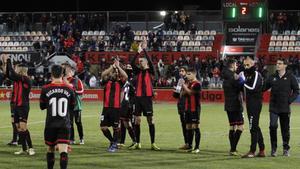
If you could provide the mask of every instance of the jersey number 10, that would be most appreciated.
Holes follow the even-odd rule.
[[[52,105],[52,116],[57,116],[57,114],[62,117],[65,117],[67,113],[68,101],[66,98],[59,98],[57,101],[57,98],[53,97],[55,98],[51,98],[50,101],[50,105]]]

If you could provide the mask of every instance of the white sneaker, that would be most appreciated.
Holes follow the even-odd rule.
[[[73,140],[70,140],[70,145],[73,145],[77,143]]]
[[[35,152],[33,148],[29,148],[28,153],[30,156],[35,155]]]
[[[82,138],[79,142],[80,145],[84,145],[84,140]]]
[[[27,151],[23,151],[23,149],[19,150],[21,151],[14,152],[15,155],[18,155],[27,154]]]

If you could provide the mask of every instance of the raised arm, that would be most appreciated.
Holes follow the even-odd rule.
[[[119,71],[120,75],[125,79],[122,79],[126,81],[128,78],[128,76],[126,72],[121,68],[118,59],[117,62],[116,60],[114,64]]]
[[[150,73],[154,75],[155,73],[155,72],[152,60],[150,58],[147,53],[146,49],[143,49],[145,56],[148,62],[149,68]]]
[[[25,80],[22,75],[17,74],[13,68],[12,69],[12,64],[10,59],[7,59],[6,63],[7,61],[6,70],[6,74],[9,79],[13,81],[23,81]]]
[[[130,62],[131,66],[133,70],[133,73],[136,74],[139,72],[139,69],[136,65],[136,60],[139,54],[140,53],[136,53],[136,54],[132,60]]]
[[[114,69],[112,65],[108,68],[109,69],[104,70],[101,75],[101,79],[105,79],[109,73],[113,71],[113,69]]]

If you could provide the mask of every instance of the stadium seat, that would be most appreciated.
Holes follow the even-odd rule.
[[[183,40],[183,36],[179,35],[178,37],[179,38],[177,39],[182,41]]]
[[[283,36],[282,35],[278,35],[276,39],[279,40],[283,40]]]
[[[36,32],[34,31],[32,31],[30,35],[32,36],[36,36]]]
[[[284,33],[284,35],[290,35],[291,34],[290,30],[285,30]]]
[[[171,46],[175,47],[176,46],[176,42],[174,41],[169,42],[171,43]]]
[[[37,35],[36,33],[37,36],[42,36],[43,35],[41,31],[37,31]]]
[[[180,30],[182,31],[179,31],[178,35],[182,35],[183,36],[185,34],[184,31]]]
[[[276,46],[282,46],[282,42],[281,41],[277,41],[276,44]]]
[[[210,40],[214,40],[214,36],[211,35],[207,38]]]
[[[186,51],[187,50],[185,46],[182,46],[181,49],[181,51]]]
[[[289,44],[289,42],[287,41],[283,41],[282,46],[288,46]]]
[[[45,41],[46,38],[44,36],[40,36],[39,41],[43,41],[41,42]]]
[[[276,46],[275,41],[270,41],[269,44],[269,46],[275,46],[275,44]]]
[[[212,47],[211,46],[207,46],[205,50],[208,51],[212,51]]]
[[[10,41],[11,38],[8,36],[6,36],[5,39],[5,41]]]
[[[206,50],[205,46],[201,46],[200,49],[200,51],[205,51]]]
[[[10,47],[6,47],[5,46],[4,51],[10,51],[11,50]]]
[[[288,51],[294,51],[294,47],[290,46],[289,48],[288,46]]]
[[[194,44],[195,46],[194,41],[189,41],[188,46],[194,46]]]
[[[284,45],[281,49],[281,51],[287,51],[287,47],[285,46]]]
[[[190,45],[187,49],[187,51],[193,51],[194,48],[191,46]]]
[[[6,36],[13,36],[13,32],[8,32],[8,35]]]
[[[145,30],[143,30],[142,33],[142,35],[147,36],[148,34],[149,33]]]
[[[281,47],[280,46],[276,46],[275,49],[275,51],[281,51]]]
[[[173,35],[178,35],[178,31],[176,30],[174,30],[173,33]]]
[[[0,35],[3,36],[7,36],[7,32],[4,32]]]
[[[211,30],[210,33],[210,35],[214,35],[212,36],[216,35],[216,30]]]
[[[7,46],[7,42],[5,40],[3,43],[2,41],[2,46],[6,47]]]
[[[197,35],[196,38],[197,42],[198,41],[202,40],[202,36],[201,35]]]
[[[204,34],[203,30],[200,30],[196,33],[199,35],[203,35]]]
[[[296,30],[292,30],[291,33],[291,35],[296,35],[297,33],[297,31]]]
[[[22,40],[19,44],[19,46],[25,46],[25,42],[23,41]]]
[[[185,35],[189,36],[190,35],[190,31],[185,32]]]
[[[277,30],[273,30],[272,33],[272,35],[278,35],[278,31]]]
[[[11,46],[13,46],[13,42],[11,41],[9,42],[8,42],[7,46],[13,47]]]
[[[88,36],[92,36],[93,35],[93,31],[88,31]]]
[[[19,51],[23,51],[22,47],[19,46],[19,48],[18,46],[16,50]]]
[[[99,31],[94,31],[93,35],[97,36],[101,33]]]
[[[182,46],[188,46],[188,42],[187,41],[183,41]]]
[[[210,35],[210,31],[209,30],[205,30],[204,33],[204,35]]]
[[[82,36],[86,36],[88,34],[87,31],[82,31]]]
[[[23,47],[22,51],[23,50],[24,51],[28,51],[28,47]]]
[[[201,38],[204,40],[209,40],[208,36],[205,35]]]
[[[195,41],[195,45],[194,43],[195,46],[200,46],[201,45],[200,41]]]
[[[300,41],[296,41],[295,46],[300,46]]]
[[[294,49],[294,51],[295,51],[299,52],[300,50],[300,46],[296,46]]]
[[[169,30],[170,31],[167,31],[165,35],[172,35],[173,33],[173,32]]]
[[[186,35],[184,36],[184,40],[189,41],[190,39],[190,37]]]
[[[135,34],[136,35],[140,36],[142,33],[141,31],[136,31]]]
[[[106,32],[104,31],[100,31],[100,35],[104,36],[105,34],[106,36]]]
[[[291,47],[295,46],[295,42],[294,41],[290,41],[288,44],[288,46],[293,46]]]
[[[17,46],[16,47],[20,46],[19,42],[14,42],[13,46]]]
[[[295,41],[296,40],[296,36],[292,35],[288,38],[292,41]]]
[[[284,41],[289,41],[289,39],[290,41],[289,36],[285,35],[283,38]]]
[[[200,51],[200,47],[199,46],[195,46],[194,49],[194,51]]]
[[[270,39],[272,41],[276,41],[277,40],[275,35],[272,35]]]
[[[271,46],[268,48],[268,52],[269,51],[271,52],[275,50],[273,46]]]

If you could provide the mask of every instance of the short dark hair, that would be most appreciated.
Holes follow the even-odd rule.
[[[51,69],[51,74],[54,78],[58,78],[62,77],[63,73],[63,69],[62,66],[58,65],[53,65]]]
[[[277,59],[277,61],[281,61],[285,64],[283,65],[288,65],[288,60],[285,58],[281,57]]]
[[[186,66],[182,66],[178,68],[180,69],[178,70],[183,69],[184,69],[186,72],[188,68]]]
[[[196,70],[193,68],[188,68],[187,72],[196,73]]]
[[[237,61],[238,60],[234,59],[231,58],[227,60],[226,65],[228,68],[232,66],[232,64],[237,63]]]

